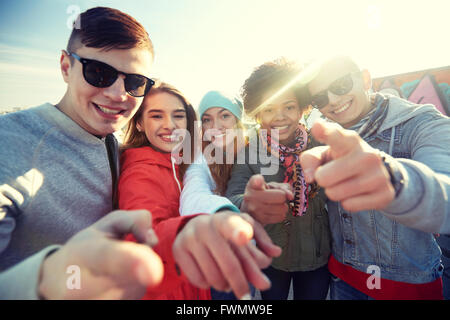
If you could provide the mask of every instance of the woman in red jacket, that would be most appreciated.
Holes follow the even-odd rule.
[[[179,91],[168,84],[160,82],[147,94],[141,107],[129,124],[123,147],[124,151],[121,156],[121,173],[118,186],[119,208],[127,210],[134,209],[146,209],[151,212],[155,231],[159,240],[158,251],[170,251],[177,232],[190,218],[179,217],[179,199],[181,190],[180,169],[184,170],[186,165],[177,166],[171,152],[179,142],[175,134],[177,129],[187,129],[192,138],[196,116],[193,107]],[[164,280],[159,287],[149,289],[143,299],[210,299],[210,290],[200,289],[190,284],[187,279],[181,280],[172,268],[167,268],[166,265],[175,263],[163,259],[165,266]],[[171,257],[171,253],[160,256]]]
[[[280,255],[281,249],[273,244],[263,228],[248,215],[229,212],[221,212],[214,215],[194,215],[179,216],[179,199],[182,186],[180,178],[191,162],[194,155],[191,147],[191,153],[185,152],[183,159],[184,163],[178,166],[171,155],[178,156],[174,149],[179,144],[178,133],[182,132],[193,148],[194,129],[196,116],[193,108],[178,90],[165,83],[158,83],[145,97],[142,105],[129,123],[123,147],[121,162],[122,166],[118,189],[119,207],[124,210],[145,209],[151,212],[153,227],[159,240],[158,244],[154,249],[160,255],[164,265],[164,278],[161,284],[156,287],[148,289],[144,299],[210,299],[210,289],[211,285],[219,290],[232,289],[239,298],[248,297],[248,281],[259,289],[269,288],[270,283],[260,269],[269,266],[272,257]],[[257,241],[258,249],[251,244],[252,236]],[[127,240],[135,240],[129,236]]]

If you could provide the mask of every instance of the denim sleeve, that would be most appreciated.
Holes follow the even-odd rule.
[[[450,118],[432,114],[428,114],[415,122],[409,138],[409,142],[411,153],[411,159],[394,159],[392,168],[403,176],[404,185],[398,196],[383,212],[388,217],[410,227],[426,232],[450,234]]]

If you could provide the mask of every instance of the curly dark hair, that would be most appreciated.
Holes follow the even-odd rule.
[[[303,66],[292,60],[283,57],[263,64],[254,69],[250,76],[246,79],[244,84],[241,89],[241,94],[245,111],[248,114],[255,110],[263,102],[262,100],[265,93],[270,91],[275,92],[282,88],[296,77],[303,70]],[[301,88],[297,85],[293,84],[292,88],[300,106],[305,107],[309,105],[307,95],[307,91],[305,88]]]

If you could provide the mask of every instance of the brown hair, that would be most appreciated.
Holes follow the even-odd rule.
[[[101,48],[105,50],[118,49],[147,48],[154,56],[153,45],[148,34],[143,26],[131,16],[116,9],[104,7],[96,7],[87,10],[79,15],[76,21],[74,21],[72,32],[69,39],[67,47],[67,52],[73,52],[83,45],[87,47],[97,48]]]
[[[187,162],[183,162],[180,166],[180,177],[182,178],[187,169],[194,159],[194,149],[195,145],[194,140],[196,135],[194,134],[195,128],[195,122],[197,119],[194,108],[184,95],[177,89],[168,83],[156,80],[154,85],[146,95],[141,105],[136,113],[128,123],[123,143],[121,149],[123,151],[130,148],[137,148],[145,146],[152,146],[148,140],[144,131],[140,132],[137,127],[137,124],[141,119],[144,109],[145,102],[150,96],[164,92],[176,96],[182,103],[186,112],[187,128],[186,128],[190,135],[191,141],[191,159]]]
[[[213,163],[208,165],[213,179],[216,185],[214,192],[219,195],[224,196],[226,192],[227,188],[228,181],[230,180],[233,167],[233,164],[229,164],[225,163],[221,164]],[[236,160],[239,151],[237,138],[235,136],[233,145],[234,147],[234,160]],[[236,129],[244,130],[245,128],[241,120],[237,119]],[[203,151],[211,142],[207,141],[203,141]],[[246,145],[248,143],[247,138],[245,141]]]
[[[300,65],[293,61],[284,58],[280,58],[273,61],[267,62],[257,67],[245,81],[245,82],[241,89],[241,95],[242,95],[245,112],[249,114],[265,101],[262,100],[265,93],[271,91],[275,92],[281,89],[293,79],[298,76],[302,69]],[[300,88],[294,84],[292,88],[300,106],[308,105],[310,104],[303,101],[307,97],[305,88]]]

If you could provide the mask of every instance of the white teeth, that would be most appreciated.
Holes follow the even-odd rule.
[[[278,127],[273,127],[273,129],[283,130],[288,128],[287,124],[286,126]]]
[[[163,140],[164,139],[171,140],[171,141],[175,140],[176,136],[172,135],[162,135]]]
[[[121,110],[113,110],[102,107],[99,105],[96,106],[103,112],[107,114],[117,114],[121,112]]]
[[[336,114],[338,114],[346,110],[347,110],[351,103],[351,101],[348,102],[338,109],[337,109],[333,112]]]

